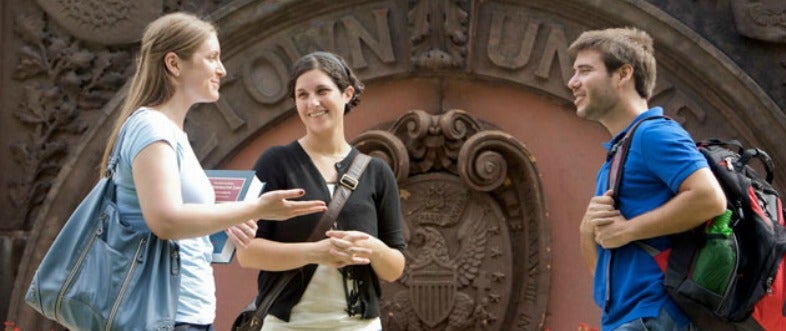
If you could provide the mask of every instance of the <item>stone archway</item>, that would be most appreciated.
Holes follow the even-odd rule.
[[[222,87],[222,100],[216,104],[200,106],[189,115],[187,128],[204,167],[216,167],[229,159],[251,139],[280,122],[291,107],[284,94],[285,75],[293,60],[310,50],[321,49],[335,51],[345,56],[364,81],[373,82],[395,79],[439,79],[445,87],[455,80],[501,84],[533,92],[568,108],[571,97],[563,85],[570,68],[565,51],[570,40],[586,29],[625,25],[641,26],[653,34],[659,66],[659,80],[653,103],[664,105],[670,115],[680,121],[698,138],[709,136],[734,137],[769,150],[777,164],[786,164],[786,152],[779,145],[786,137],[786,117],[762,89],[719,50],[675,19],[646,2],[621,0],[600,2],[587,0],[485,1],[412,1],[402,0],[370,1],[351,0],[331,2],[315,8],[306,2],[293,0],[275,1],[236,0],[218,9],[210,16],[219,24],[225,62],[231,74]],[[17,274],[8,316],[26,329],[49,329],[23,302],[24,292],[42,256],[62,226],[63,216],[69,214],[92,184],[96,174],[102,145],[111,128],[111,120],[126,90],[122,90],[106,107],[63,166],[37,217]],[[786,178],[779,177],[777,185],[786,188]],[[430,17],[443,20],[429,22]]]
[[[387,161],[399,181],[404,219],[407,266],[401,279],[394,283],[383,284],[382,318],[386,330],[454,329],[515,330],[540,330],[544,325],[548,298],[550,274],[549,265],[550,227],[547,220],[540,176],[531,153],[511,135],[483,126],[469,114],[460,110],[451,110],[436,116],[417,109],[404,115],[387,130],[367,130],[352,141],[359,150]]]

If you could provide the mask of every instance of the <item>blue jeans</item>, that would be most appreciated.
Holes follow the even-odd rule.
[[[694,330],[694,326],[689,325],[681,329],[679,329],[672,317],[666,310],[665,308],[662,308],[657,317],[640,318],[624,324],[613,330],[616,331],[690,331]]]

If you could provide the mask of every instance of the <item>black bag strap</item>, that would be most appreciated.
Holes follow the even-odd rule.
[[[328,206],[328,210],[322,215],[318,223],[312,231],[307,240],[311,242],[320,240],[324,237],[324,233],[330,229],[334,223],[347,200],[359,183],[359,179],[369,164],[371,157],[365,154],[358,153],[354,159],[348,171],[342,176],[338,182],[341,185],[336,185],[334,194]],[[261,326],[264,319],[273,303],[290,281],[297,274],[299,269],[294,269],[283,273],[260,303],[251,319],[246,323],[238,328],[239,331],[258,331]]]
[[[613,191],[614,204],[615,208],[619,208],[619,191],[621,186],[625,162],[627,158],[632,141],[633,135],[640,124],[646,121],[663,118],[668,119],[668,117],[662,116],[652,116],[640,120],[633,124],[629,130],[615,143],[609,151],[608,155],[611,159],[608,181],[608,185]],[[633,242],[640,247],[646,252],[653,257],[659,254],[660,250],[642,241]]]
[[[652,116],[640,120],[632,125],[630,129],[617,141],[614,144],[608,153],[608,157],[612,158],[609,172],[608,187],[613,190],[615,203],[615,207],[618,207],[619,202],[618,198],[619,194],[618,194],[622,181],[623,172],[625,163],[632,141],[632,137],[639,125],[646,121],[663,118],[668,119],[668,117],[662,116]]]
[[[774,177],[774,164],[772,160],[768,154],[762,150],[758,148],[752,148],[744,151],[737,162],[736,166],[740,168],[746,166],[749,161],[754,158],[760,160],[764,167],[766,174],[766,179],[767,183],[772,184]]]
[[[766,173],[765,176],[767,183],[772,184],[774,177],[774,164],[770,156],[762,150],[758,148],[745,149],[741,143],[737,140],[729,140],[725,141],[717,139],[706,139],[708,140],[703,140],[698,143],[699,146],[714,146],[737,147],[737,153],[740,157],[738,159],[733,165],[736,169],[741,169],[747,165],[754,158],[758,159],[761,163]]]

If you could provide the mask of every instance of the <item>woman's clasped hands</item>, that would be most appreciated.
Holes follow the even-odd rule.
[[[323,258],[320,264],[326,264],[338,268],[350,265],[367,264],[371,263],[371,259],[373,252],[373,241],[377,239],[360,231],[331,230],[326,232],[327,238],[319,242],[322,249]]]

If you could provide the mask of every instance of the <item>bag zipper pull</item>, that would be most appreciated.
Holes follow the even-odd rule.
[[[773,277],[768,277],[766,281],[766,289],[767,295],[771,295],[773,294],[772,287],[774,281]]]

